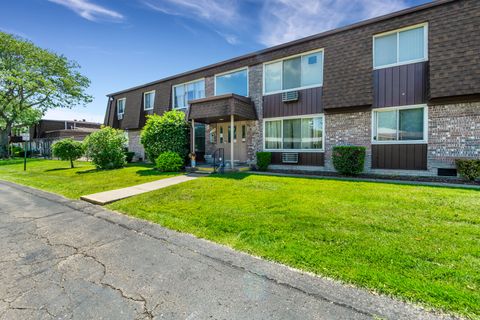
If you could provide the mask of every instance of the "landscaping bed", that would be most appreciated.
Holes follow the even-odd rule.
[[[172,229],[185,232],[300,269],[337,279],[379,292],[473,318],[480,317],[480,211],[480,191],[474,190],[368,182],[255,175],[246,173],[236,173],[206,177],[124,200],[108,205],[112,209],[137,217],[155,222]]]
[[[170,177],[177,175],[177,173],[162,173],[153,169],[153,165],[145,164],[128,164],[123,168],[111,170],[97,170],[90,162],[74,161],[75,167],[71,170],[69,162],[56,160],[30,159],[27,160],[27,171],[23,171],[23,159],[13,159],[11,160],[0,160],[0,179],[9,181],[33,187],[52,192],[57,193],[69,198],[76,199],[83,195],[126,187]]]

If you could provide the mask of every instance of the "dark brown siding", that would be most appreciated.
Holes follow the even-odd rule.
[[[323,113],[322,98],[322,87],[317,88],[314,88],[299,90],[299,100],[295,102],[282,102],[282,93],[269,95],[263,97],[263,117],[266,118],[290,116]]]
[[[480,0],[458,0],[397,16],[337,32],[325,34],[299,41],[266,51],[207,67],[203,69],[180,75],[129,90],[127,92],[144,92],[152,89],[156,89],[155,113],[163,113],[170,105],[172,85],[192,80],[241,67],[250,66],[319,48],[324,48],[324,82],[322,96],[323,109],[347,108],[373,105],[372,38],[375,34],[421,23],[428,22],[429,66],[429,91],[431,99],[455,96],[478,94],[480,90],[480,34],[478,26],[480,7]],[[140,107],[141,94],[137,94],[135,99],[127,99],[126,109]],[[130,123],[139,126],[139,115],[136,119]],[[124,91],[114,95],[115,98],[125,95]]]
[[[272,152],[272,164],[291,165],[317,166],[324,166],[324,153],[306,152],[299,152],[299,161],[297,164],[285,163],[282,162],[282,152]]]
[[[374,84],[374,99],[373,108],[409,105],[427,103],[427,88],[428,66],[428,62],[421,62],[417,63],[381,69],[373,70]]]
[[[372,145],[372,169],[387,169],[410,170],[427,170],[427,144],[390,144],[388,145]]]

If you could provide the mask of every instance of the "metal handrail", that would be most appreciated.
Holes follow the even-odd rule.
[[[221,165],[222,170],[225,166],[224,153],[224,148],[217,148],[212,155],[213,159],[213,168],[214,172],[217,172],[217,170],[220,166],[221,163]],[[218,154],[218,158],[219,162],[217,164],[217,152]]]

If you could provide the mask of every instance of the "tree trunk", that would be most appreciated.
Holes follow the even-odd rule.
[[[70,159],[71,167],[72,168],[74,168],[74,164],[72,159]]]
[[[0,159],[4,158],[8,158],[9,156],[8,145],[9,147],[9,135],[11,130],[11,126],[12,125],[8,124],[5,129],[0,129]]]

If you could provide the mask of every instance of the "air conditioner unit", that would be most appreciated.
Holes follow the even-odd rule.
[[[298,163],[298,159],[299,155],[298,153],[282,153],[282,163]]]
[[[123,114],[117,114],[117,116],[118,120],[122,120],[123,118]]]
[[[282,102],[289,102],[298,101],[299,97],[299,92],[297,91],[287,91],[282,93]]]

